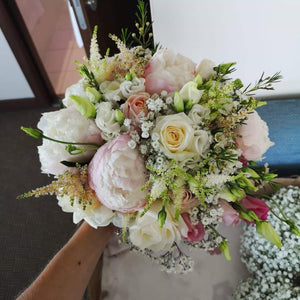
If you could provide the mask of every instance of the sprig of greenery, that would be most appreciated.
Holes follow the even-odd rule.
[[[77,61],[74,62],[80,67],[76,68],[76,69],[83,78],[87,80],[88,84],[92,87],[97,89],[97,90],[99,89],[99,85],[96,79],[95,78],[94,73],[88,69],[88,67],[84,64]]]
[[[280,74],[280,72],[276,72],[274,75],[270,76],[264,77],[265,76],[264,72],[263,72],[260,78],[251,89],[249,89],[251,85],[250,83],[244,90],[243,93],[249,96],[255,95],[253,93],[253,92],[259,90],[274,90],[273,84],[276,83],[281,82],[279,81],[283,78],[282,77]]]

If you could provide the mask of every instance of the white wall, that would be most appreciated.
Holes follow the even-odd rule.
[[[191,58],[196,62],[206,57],[217,63],[236,61],[238,70],[235,75],[243,80],[245,84],[256,80],[264,70],[269,75],[281,70],[284,80],[276,86],[275,93],[280,95],[295,94],[300,94],[300,0],[294,0],[159,0],[151,0],[152,17],[154,22],[153,28],[155,41],[160,42],[164,46]],[[275,95],[268,91],[266,95]]]
[[[12,99],[23,98],[30,98],[34,97],[30,87],[19,66],[0,28],[0,100]]]

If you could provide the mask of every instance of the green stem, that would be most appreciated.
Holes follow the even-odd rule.
[[[221,236],[223,239],[223,236],[216,230],[214,226],[210,225],[209,226],[214,232],[217,236]]]
[[[54,139],[51,138],[44,135],[42,137],[51,141],[57,142],[58,143],[75,145],[89,145],[97,147],[97,150],[100,146],[100,145],[93,143],[88,143],[72,142],[66,142]]]

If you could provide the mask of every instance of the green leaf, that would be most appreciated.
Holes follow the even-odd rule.
[[[76,109],[84,116],[88,118],[95,118],[96,116],[96,110],[94,105],[87,99],[80,96],[75,95],[71,95],[70,98],[74,101]]]
[[[282,246],[282,243],[280,238],[270,223],[261,221],[257,221],[259,222],[256,222],[256,229],[259,234],[268,240],[279,248],[283,247]]]

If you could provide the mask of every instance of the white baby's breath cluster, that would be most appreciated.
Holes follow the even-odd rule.
[[[256,234],[254,226],[247,226],[244,231],[242,238],[241,252],[242,260],[246,265],[252,276],[240,284],[234,295],[235,300],[249,299],[258,300],[262,299],[271,300],[300,300],[300,237],[289,232],[288,225],[281,223],[275,216],[270,215],[269,220],[276,230],[282,239],[283,245],[280,250],[275,246],[265,242],[263,238]],[[281,189],[278,193],[273,196],[273,199],[280,203],[280,207],[287,216],[296,222],[299,227],[300,223],[300,189],[297,187],[291,187]],[[268,204],[272,205],[272,201]]]

